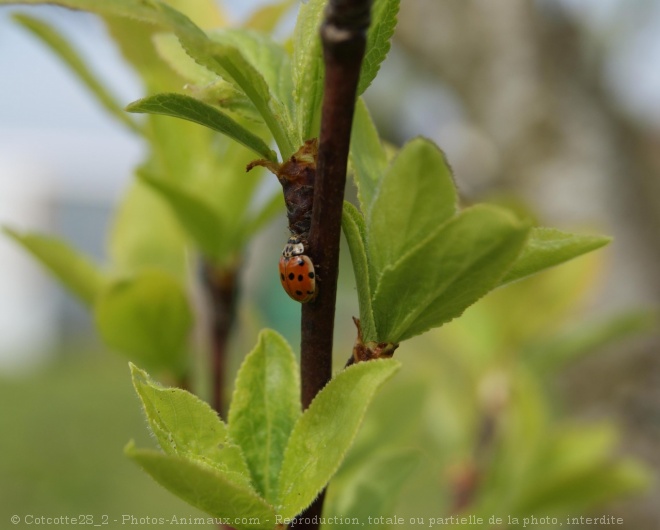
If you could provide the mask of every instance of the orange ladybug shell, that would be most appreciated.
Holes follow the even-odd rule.
[[[282,255],[279,262],[280,279],[284,289],[291,298],[301,303],[309,302],[316,296],[316,280],[314,266],[310,258],[305,255],[294,255],[292,256]]]

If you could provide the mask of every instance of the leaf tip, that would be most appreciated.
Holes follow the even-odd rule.
[[[142,113],[146,112],[142,109],[142,104],[145,98],[141,98],[128,104],[124,108],[125,111],[131,113]]]
[[[16,230],[11,227],[6,225],[2,225],[1,227],[0,225],[0,231],[7,236],[15,240],[20,240],[22,237],[20,233]]]
[[[134,439],[130,439],[124,447],[123,451],[125,455],[129,457],[130,458],[132,458],[136,451],[136,448]]]
[[[138,385],[147,385],[151,383],[149,375],[146,371],[140,368],[131,362],[129,362],[129,367],[131,374],[132,381],[136,391],[139,393]]]
[[[594,250],[600,248],[607,246],[613,242],[614,238],[610,236],[600,235],[595,235],[591,237],[593,237],[594,245]]]

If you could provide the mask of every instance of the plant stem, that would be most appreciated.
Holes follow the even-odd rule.
[[[226,405],[224,400],[226,376],[227,354],[229,336],[235,319],[237,286],[237,273],[235,267],[220,268],[208,262],[204,262],[202,272],[210,307],[211,373],[212,380],[211,387],[211,405],[223,418],[226,414]]]
[[[315,265],[319,281],[317,299],[302,306],[301,336],[301,376],[302,388],[301,399],[303,408],[307,408],[315,396],[330,380],[332,373],[332,352],[341,224],[350,136],[360,71],[366,45],[366,31],[370,22],[371,0],[330,0],[321,29],[325,68],[325,76],[318,158],[311,225],[308,243],[308,253]],[[296,528],[316,529],[320,526],[312,517],[321,514],[324,496],[323,492],[300,517]]]

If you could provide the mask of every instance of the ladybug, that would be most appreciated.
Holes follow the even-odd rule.
[[[284,289],[291,298],[301,303],[305,303],[313,300],[316,295],[316,276],[314,266],[310,258],[304,254],[304,246],[300,238],[296,236],[292,236],[288,240],[283,250],[279,263],[280,280]]]

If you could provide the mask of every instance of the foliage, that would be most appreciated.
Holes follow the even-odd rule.
[[[344,231],[348,240],[359,289],[360,317],[365,341],[397,343],[450,321],[495,287],[560,263],[606,244],[609,238],[566,234],[553,230],[530,227],[507,211],[496,207],[479,205],[459,211],[452,174],[441,151],[427,139],[415,139],[404,146],[388,167],[385,161],[385,153],[374,134],[366,109],[362,108],[355,117],[358,122],[353,140],[355,150],[367,147],[384,173],[375,172],[371,159],[361,154],[353,156],[362,212],[348,205],[344,217]]]
[[[377,390],[400,368],[397,360],[381,359],[355,364],[338,373],[303,413],[299,403],[299,368],[289,344],[274,331],[264,330],[239,371],[227,423],[199,398],[182,389],[164,387],[131,363],[133,383],[160,451],[126,446],[126,454],[169,491],[212,516],[232,519],[234,528],[271,528],[292,518],[308,507],[342,466],[328,512],[361,518],[390,513],[405,479],[411,479],[422,454],[395,444],[426,403],[413,386],[438,395],[439,410],[430,411],[422,434],[434,455],[430,467],[446,470],[449,458],[458,463],[453,478],[480,480],[467,502],[475,513],[531,514],[589,507],[593,502],[638,488],[646,480],[635,464],[612,458],[614,440],[607,427],[573,428],[553,421],[541,374],[581,355],[586,350],[642,327],[646,317],[624,316],[594,327],[538,339],[544,330],[519,319],[502,319],[500,305],[484,310],[504,292],[513,293],[524,281],[498,291],[471,307],[493,290],[606,245],[609,238],[534,227],[505,208],[482,204],[460,208],[454,177],[442,151],[428,139],[414,138],[391,157],[384,148],[364,102],[359,99],[355,115],[350,159],[359,205],[346,203],[342,221],[357,284],[361,331],[363,343],[397,345],[467,314],[446,332],[453,350],[441,347],[435,332],[424,337],[437,352],[434,369],[441,378],[405,388],[389,406],[375,404],[382,421],[348,453]],[[148,142],[149,152],[118,211],[110,240],[111,262],[102,270],[62,241],[7,229],[7,234],[33,254],[91,310],[103,341],[135,362],[184,382],[189,371],[188,342],[195,319],[187,286],[191,250],[217,271],[235,271],[248,241],[283,208],[279,195],[256,204],[260,177],[243,172],[256,155],[274,164],[288,160],[303,142],[318,135],[322,94],[323,64],[318,30],[326,0],[312,0],[300,7],[290,49],[269,37],[268,14],[284,15],[290,2],[268,7],[250,19],[246,28],[201,29],[206,22],[218,23],[224,18],[212,1],[60,0],[48,2],[101,15],[129,64],[139,73],[149,95],[126,106],[128,112],[146,114],[143,121],[127,114],[64,36],[45,22],[21,14],[15,18],[59,55],[112,115]],[[400,1],[376,0],[358,92],[368,89],[387,53]],[[492,424],[495,430],[484,457],[478,430]],[[522,312],[541,318],[542,308],[530,311],[527,293]],[[445,499],[451,499],[452,483],[449,479]],[[442,510],[455,509],[448,500]]]
[[[258,524],[232,523],[237,528],[272,528],[276,522],[292,518],[310,504],[335,473],[355,436],[369,403],[380,385],[392,376],[400,364],[394,360],[385,360],[353,366],[335,377],[317,396],[309,408],[301,414],[297,399],[299,391],[290,381],[297,381],[297,365],[289,345],[273,331],[263,330],[256,348],[247,356],[240,371],[227,426],[206,403],[184,390],[164,388],[151,380],[145,372],[132,365],[133,381],[152,431],[164,453],[151,450],[138,450],[130,443],[125,451],[157,481],[175,494],[216,517],[229,518],[233,521],[243,518],[259,520]]]
[[[614,457],[620,440],[615,428],[604,421],[584,423],[565,417],[565,404],[551,384],[554,371],[597,351],[605,339],[610,344],[657,325],[657,315],[647,312],[624,313],[575,328],[575,309],[586,304],[598,285],[595,273],[603,263],[595,254],[495,291],[464,312],[461,318],[416,340],[413,354],[406,358],[406,371],[384,389],[371,409],[358,439],[330,487],[326,515],[347,517],[356,514],[364,521],[367,515],[397,516],[406,519],[426,514],[448,517],[462,501],[461,514],[485,517],[518,517],[520,522],[507,527],[523,528],[523,517],[567,517],[645,488],[651,479],[647,470],[633,459]],[[388,476],[407,473],[414,460],[422,460],[414,474],[409,474],[405,483],[378,493]],[[371,506],[379,499],[389,499],[381,511],[362,512],[361,506]],[[366,470],[379,480],[365,480]],[[530,299],[535,301],[535,311],[529,311]],[[486,524],[475,527],[491,528]]]
[[[102,270],[66,243],[51,237],[5,230],[57,276],[94,314],[100,334],[112,348],[155,370],[183,375],[189,362],[186,345],[192,323],[185,285],[187,281],[186,249],[191,245],[206,258],[222,268],[235,263],[246,242],[282,209],[282,200],[276,194],[255,208],[254,200],[261,178],[257,171],[237,179],[253,156],[247,149],[218,135],[215,130],[234,131],[243,142],[251,146],[258,144],[263,156],[274,157],[267,145],[234,118],[226,116],[219,110],[182,94],[166,96],[166,101],[185,105],[193,100],[199,119],[211,120],[213,131],[177,120],[151,116],[141,123],[133,120],[96,77],[81,55],[56,28],[43,21],[21,14],[15,19],[49,46],[73,71],[112,115],[148,141],[149,152],[145,161],[136,172],[138,179],[129,189],[117,212],[109,241],[110,262]],[[104,16],[109,29],[128,62],[141,77],[147,89],[182,86],[184,82],[159,56],[159,49],[152,40],[161,35],[152,24],[166,24],[167,7],[129,2],[62,2],[65,6],[91,10]],[[159,310],[147,310],[140,319],[159,318],[167,313],[174,319],[169,334],[159,337],[158,329],[136,331],[139,326],[129,315],[141,305],[149,307],[169,299]],[[221,21],[223,17],[213,2],[205,1],[186,7],[188,13],[205,22]],[[118,307],[114,301],[119,288],[124,294],[129,284],[137,294],[132,299],[136,305]],[[160,275],[162,292],[144,287],[148,277]],[[138,111],[149,102],[159,101],[160,95],[133,106]]]

